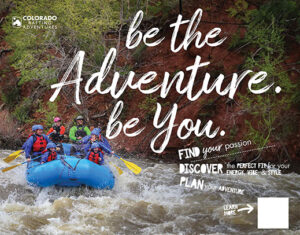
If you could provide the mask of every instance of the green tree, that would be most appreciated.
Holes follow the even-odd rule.
[[[246,121],[249,131],[249,136],[255,143],[261,147],[265,146],[272,137],[276,139],[281,138],[286,138],[290,132],[285,130],[293,130],[290,128],[285,128],[281,125],[279,125],[288,113],[288,109],[297,101],[296,97],[299,92],[296,88],[296,84],[293,83],[289,77],[287,72],[281,65],[285,59],[285,51],[286,40],[285,35],[289,33],[296,34],[298,29],[289,24],[290,19],[299,17],[299,7],[294,0],[282,1],[270,1],[264,4],[258,9],[252,11],[250,20],[248,22],[247,32],[243,41],[250,49],[245,61],[244,68],[256,71],[266,71],[268,75],[266,80],[255,87],[256,89],[261,88],[273,82],[275,86],[266,93],[262,95],[255,95],[251,94],[241,95],[242,102],[244,109],[254,117],[251,121]],[[278,86],[282,88],[280,95],[276,94],[274,90]]]
[[[15,2],[16,6],[9,15],[7,22],[4,26],[6,35],[5,39],[9,44],[13,48],[14,52],[11,56],[12,64],[14,68],[20,70],[21,74],[19,84],[34,80],[40,80],[40,83],[46,85],[53,83],[58,76],[61,69],[66,69],[61,65],[70,55],[71,59],[78,50],[84,50],[87,54],[90,66],[85,66],[87,71],[99,63],[99,57],[103,56],[105,47],[104,42],[105,32],[118,26],[119,22],[119,4],[117,0],[112,0],[108,1],[104,0],[93,1],[77,0],[79,1],[66,0],[60,1],[56,0],[52,1],[43,0],[39,1],[31,0],[23,1],[17,0]],[[52,21],[56,28],[52,29],[16,28],[11,27],[11,21],[13,16],[50,16],[57,16],[57,21]],[[23,26],[27,23],[23,20]]]

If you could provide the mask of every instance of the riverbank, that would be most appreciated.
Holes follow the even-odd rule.
[[[117,120],[124,124],[135,117],[140,120],[138,129],[145,128],[142,134],[131,138],[121,133],[113,140],[114,148],[119,151],[123,150],[129,153],[152,155],[151,142],[162,130],[152,125],[158,102],[162,106],[162,117],[171,110],[173,104],[179,105],[174,123],[179,124],[186,120],[192,123],[202,122],[202,126],[210,120],[220,128],[220,134],[211,139],[192,133],[189,138],[181,139],[177,137],[177,127],[174,127],[164,152],[156,156],[160,159],[173,161],[178,149],[193,147],[207,147],[238,142],[242,140],[256,142],[255,148],[276,145],[272,150],[259,153],[261,161],[284,162],[297,162],[300,154],[298,97],[299,49],[293,20],[288,19],[270,23],[277,29],[271,32],[262,22],[269,22],[271,14],[277,20],[277,7],[286,7],[293,15],[296,3],[288,0],[287,6],[283,3],[275,4],[271,1],[245,4],[242,11],[234,1],[212,2],[201,2],[202,16],[195,30],[205,36],[213,28],[219,27],[221,32],[216,39],[227,38],[222,45],[213,48],[206,45],[199,49],[193,40],[186,49],[175,53],[171,50],[173,30],[169,26],[177,20],[178,12],[177,2],[168,7],[169,11],[159,5],[151,7],[157,9],[155,16],[146,14],[139,27],[146,31],[156,26],[159,30],[158,38],[164,37],[163,41],[153,48],[142,44],[135,49],[126,48],[126,38],[129,25],[129,16],[120,27],[118,32],[102,32],[105,36],[102,41],[97,37],[88,44],[93,46],[73,48],[69,41],[53,48],[44,48],[45,43],[40,45],[36,38],[32,40],[44,49],[34,60],[42,67],[49,63],[56,72],[54,77],[43,76],[38,78],[33,74],[26,73],[32,70],[17,66],[12,61],[20,50],[24,48],[31,56],[30,46],[14,42],[12,35],[23,32],[22,29],[11,30],[11,11],[18,10],[15,5],[7,3],[7,8],[2,8],[0,28],[0,84],[1,88],[0,111],[0,119],[11,121],[0,123],[0,147],[5,146],[11,149],[17,149],[30,133],[32,124],[41,123],[46,129],[50,128],[54,117],[59,115],[68,130],[73,124],[75,115],[83,115],[90,127],[99,125],[105,133],[114,107],[118,101],[108,94],[94,95],[86,94],[83,88],[91,74],[99,70],[109,48],[116,48],[117,56],[111,72],[120,74],[120,81],[127,78],[130,71],[135,72],[132,84],[140,84],[142,90],[148,90],[160,84],[171,85],[169,89],[165,89],[166,98],[156,93],[143,94],[135,89],[127,88],[120,98],[125,104]],[[219,91],[233,81],[234,72],[240,74],[246,68],[257,72],[261,70],[274,71],[266,78],[278,81],[273,87],[281,86],[282,91],[277,93],[271,89],[266,96],[255,95],[251,96],[247,93],[249,80],[248,78],[237,84],[235,96],[230,98],[219,95],[215,88],[211,94],[203,94],[192,102],[187,96],[186,91],[181,93],[175,85],[181,82],[167,83],[164,74],[170,75],[170,81],[184,70],[188,78],[190,74],[185,69],[194,64],[196,57],[201,55],[201,61],[210,62],[209,69],[199,68],[193,84],[199,88],[207,74],[210,74],[209,83],[217,82]],[[50,87],[61,80],[76,53],[86,49],[86,56],[82,67],[87,70],[92,62],[93,72],[83,74],[82,88],[80,90],[82,105],[74,103],[74,94],[78,93],[73,85],[64,86],[56,103],[48,102],[54,91]],[[253,9],[262,19],[258,22],[265,33],[260,33],[260,45],[248,39],[257,35],[257,27],[249,27],[256,18],[250,19],[250,14]],[[188,1],[184,7],[184,19],[191,19],[199,7],[198,1]],[[151,70],[158,76],[149,84],[141,84],[141,77]],[[258,152],[238,155],[238,161],[249,162],[258,157]],[[182,42],[187,34],[187,24],[179,26],[177,34],[178,42]],[[56,30],[57,41],[60,41],[60,36],[77,41],[82,35],[61,35]],[[279,48],[280,55],[271,53],[267,49],[265,54],[260,48]],[[105,80],[107,88],[111,87],[114,77],[108,74]],[[253,53],[253,47],[257,50],[255,63],[248,65]],[[257,67],[259,61],[270,61],[261,68]],[[273,34],[280,40],[274,42],[269,40]],[[72,21],[67,13],[60,18]],[[95,47],[100,47],[100,52],[88,50]],[[189,82],[184,80],[181,85],[186,88]],[[189,92],[192,97],[197,93],[189,88]],[[157,146],[164,141],[162,137],[157,140]],[[72,32],[73,28],[67,28],[65,32]],[[63,54],[70,47],[72,52]],[[86,28],[81,25],[81,31],[85,32]],[[137,11],[132,11],[130,16],[134,16]],[[266,53],[272,61],[267,60],[265,56]],[[280,63],[275,59],[282,56]],[[224,81],[218,76],[224,74]],[[264,14],[264,9],[268,10],[269,14]],[[39,31],[29,31],[34,35]],[[52,58],[44,58],[46,53]],[[281,22],[290,22],[289,26]],[[26,74],[28,79],[22,80]],[[239,151],[247,151],[247,147]],[[62,29],[67,25],[61,24]],[[9,118],[2,118],[8,114]],[[25,30],[25,35],[30,35]],[[24,64],[29,60],[24,59]],[[245,13],[247,17],[241,17]],[[117,42],[117,46],[111,42]],[[232,13],[238,11],[237,15]]]

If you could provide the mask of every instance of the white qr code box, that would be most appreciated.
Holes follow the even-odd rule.
[[[258,198],[257,205],[258,214],[258,218],[257,223],[258,229],[288,229],[289,227],[289,198],[279,197],[260,197],[262,198]]]

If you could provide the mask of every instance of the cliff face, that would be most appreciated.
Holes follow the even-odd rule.
[[[201,130],[208,120],[212,120],[214,127],[220,126],[226,133],[224,137],[219,135],[212,139],[203,136],[198,138],[193,134],[186,140],[179,139],[176,135],[177,127],[174,128],[169,142],[164,152],[158,155],[162,158],[169,156],[175,160],[178,149],[195,146],[204,147],[214,146],[249,140],[248,132],[250,128],[245,124],[245,120],[251,120],[252,125],[256,125],[255,117],[248,113],[241,104],[240,96],[236,95],[233,101],[226,96],[221,97],[214,91],[208,95],[204,94],[197,100],[192,102],[187,99],[185,95],[178,95],[174,83],[167,98],[162,100],[157,93],[150,95],[144,95],[137,91],[127,89],[120,99],[124,101],[124,107],[119,119],[124,123],[134,117],[141,119],[137,129],[145,126],[145,131],[135,137],[127,137],[122,132],[111,142],[116,150],[124,150],[130,153],[143,153],[151,156],[153,153],[150,147],[150,141],[160,130],[155,129],[152,124],[157,101],[163,106],[162,118],[176,102],[178,107],[175,123],[179,124],[187,117],[196,123],[197,119],[201,120]],[[199,5],[199,1],[189,1],[183,8],[183,19],[190,19],[198,8],[202,8],[204,13],[197,29],[204,35],[215,27],[220,27],[222,31],[220,38],[227,37],[226,41],[220,46],[214,48],[206,46],[200,49],[196,48],[193,41],[187,50],[181,50],[177,53],[173,53],[170,49],[170,44],[173,30],[168,25],[176,21],[177,9],[171,12],[165,25],[158,25],[161,29],[161,36],[165,37],[164,41],[156,47],[146,47],[133,51],[126,49],[124,43],[126,34],[121,41],[119,50],[124,52],[118,54],[117,65],[122,67],[130,65],[130,70],[134,70],[137,76],[136,80],[149,71],[156,71],[158,75],[153,82],[159,84],[163,81],[164,73],[169,71],[171,79],[180,69],[185,72],[184,86],[187,82],[191,72],[184,71],[187,67],[193,65],[197,55],[201,56],[201,62],[210,61],[210,65],[198,70],[194,88],[195,92],[201,88],[203,79],[206,72],[210,73],[211,77],[215,78],[220,74],[225,74],[224,87],[231,81],[233,73],[243,71],[246,55],[244,45],[230,50],[230,44],[237,32],[242,39],[245,35],[247,28],[239,19],[230,17],[227,11],[234,3],[229,1],[222,1],[215,3],[204,2]],[[75,105],[73,100],[74,89],[66,88],[60,95],[60,99],[58,103],[58,111],[67,127],[71,126],[75,115],[79,112],[85,115],[91,126],[99,126],[105,130],[111,113],[116,101],[108,95],[93,94],[84,96],[84,107]],[[279,141],[275,138],[270,138],[267,145],[274,147],[265,149],[261,152],[251,151],[236,155],[241,159],[248,161],[255,159],[259,154],[264,160],[281,161],[295,161],[299,155],[299,130],[296,126],[287,138]],[[18,78],[18,72],[11,69],[7,56],[14,51],[1,51],[0,65],[2,77],[0,81],[2,89],[11,84],[17,84]],[[34,98],[41,97],[45,106],[54,91],[42,88],[40,94],[31,93],[39,86],[38,82],[30,82],[19,87],[21,96]],[[287,38],[286,57],[282,67],[299,62],[299,44],[292,39]],[[28,135],[32,122],[21,126],[19,130],[24,137]],[[292,81],[296,81],[299,76],[299,70],[289,69],[288,74]],[[246,94],[248,78],[240,84],[237,94]],[[177,40],[181,41],[185,36],[187,24],[180,27]],[[33,109],[30,114],[33,119],[42,119],[44,115]],[[292,106],[288,112],[298,120],[297,109]],[[1,48],[11,50],[4,40],[2,31]],[[257,147],[252,141],[253,145],[240,149],[242,151],[253,149]],[[1,105],[2,112],[9,107]],[[156,143],[162,144],[162,137]],[[85,93],[82,84],[81,93]],[[258,6],[249,5],[250,9]]]

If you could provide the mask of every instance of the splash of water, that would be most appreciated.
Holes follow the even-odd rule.
[[[219,176],[203,178],[211,184],[218,185],[225,184],[245,189],[245,195],[238,195],[222,192],[204,191],[179,187],[178,165],[174,164],[154,163],[147,160],[129,159],[133,162],[142,167],[143,171],[139,176],[134,175],[117,159],[112,158],[113,163],[121,167],[124,173],[117,177],[116,184],[113,190],[97,190],[85,187],[75,188],[61,188],[57,187],[39,188],[28,185],[25,179],[26,166],[18,167],[5,173],[0,173],[0,234],[12,233],[73,234],[94,234],[103,233],[112,234],[116,233],[127,234],[137,233],[141,234],[164,234],[169,233],[173,234],[224,233],[248,233],[256,231],[256,213],[243,214],[233,217],[223,217],[223,204],[240,204],[251,203],[255,208],[257,198],[266,196],[289,197],[292,205],[290,209],[290,229],[298,233],[300,228],[300,222],[298,216],[300,190],[299,183],[300,175],[292,174],[278,176]],[[1,156],[6,156],[12,151],[2,151]],[[0,167],[8,166],[1,159]],[[24,158],[19,157],[15,162],[23,162]],[[268,234],[264,230],[261,234]],[[281,231],[287,233],[290,231]]]

